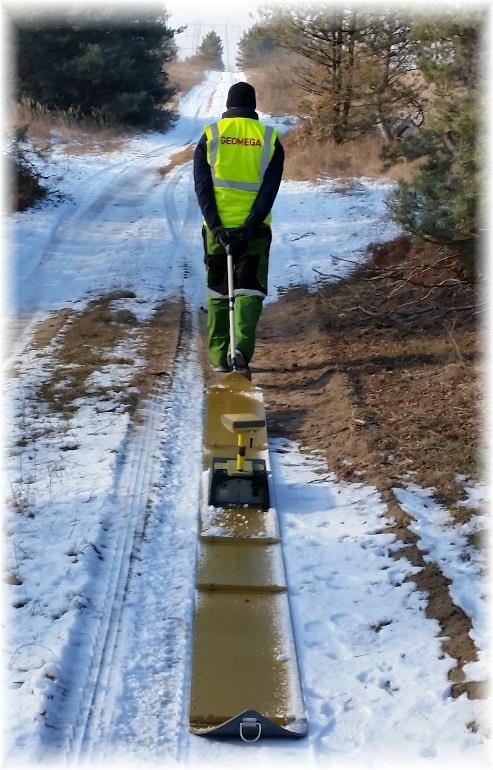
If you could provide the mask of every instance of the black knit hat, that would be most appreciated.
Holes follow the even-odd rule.
[[[227,109],[238,107],[242,107],[255,110],[256,106],[256,96],[255,89],[249,84],[245,82],[238,82],[230,87],[228,94],[226,105]]]

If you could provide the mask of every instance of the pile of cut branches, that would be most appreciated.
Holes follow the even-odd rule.
[[[464,273],[460,257],[451,247],[434,244],[425,244],[419,248],[413,248],[408,236],[404,234],[384,245],[372,244],[368,245],[369,263],[352,274],[350,279],[340,282],[337,289],[339,296],[342,288],[345,295],[345,307],[341,307],[339,317],[351,318],[351,322],[366,320],[366,325],[382,328],[395,327],[396,332],[405,333],[407,329],[442,327],[449,336],[457,326],[474,324],[485,309],[484,303],[478,300],[478,290],[484,278],[480,273],[472,277]],[[337,290],[326,286],[323,294],[328,297]]]

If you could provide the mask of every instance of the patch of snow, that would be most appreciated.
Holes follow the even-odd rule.
[[[269,270],[269,294],[266,302],[272,302],[292,286],[303,285],[316,292],[320,282],[341,280],[367,260],[366,248],[370,242],[384,242],[397,236],[401,230],[390,220],[384,201],[394,186],[386,180],[362,178],[342,188],[338,180],[326,180],[316,184],[309,182],[282,182],[273,211],[273,238]]]
[[[459,762],[480,767],[488,767],[484,735],[468,731],[467,725],[473,722],[486,726],[486,703],[452,698],[447,673],[455,662],[441,652],[439,623],[426,617],[426,598],[411,579],[418,570],[404,556],[396,560],[391,554],[397,544],[394,536],[383,531],[392,521],[375,487],[339,481],[334,473],[328,473],[324,458],[319,453],[301,454],[298,444],[277,439],[269,442],[298,655],[309,725],[308,737],[295,742],[261,741],[248,755],[248,763],[257,767],[326,766],[369,768],[429,766],[447,767]],[[189,736],[188,762],[194,766],[243,767],[247,760],[241,745]]]
[[[394,488],[393,491],[402,508],[413,518],[410,527],[417,535],[420,549],[424,552],[423,558],[437,564],[445,576],[451,580],[449,589],[453,602],[461,607],[471,620],[472,626],[471,635],[478,649],[479,661],[466,665],[465,672],[473,680],[483,681],[488,679],[489,657],[489,619],[486,577],[488,563],[486,549],[475,546],[470,542],[470,536],[477,532],[486,532],[489,526],[486,513],[479,513],[465,523],[456,523],[447,509],[433,498],[434,489],[421,487],[414,483],[402,488]],[[469,499],[465,504],[474,502],[474,509],[478,500],[485,500],[485,487],[470,487]]]
[[[465,500],[460,501],[456,504],[462,507],[471,508],[475,510],[480,510],[485,508],[491,499],[491,492],[489,486],[480,484],[468,485],[464,484],[464,490],[467,496]],[[464,482],[467,481],[467,477],[463,477]],[[482,519],[480,523],[484,523]],[[460,480],[457,475],[457,480]]]

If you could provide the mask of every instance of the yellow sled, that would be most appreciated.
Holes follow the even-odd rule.
[[[293,636],[280,534],[271,478],[264,405],[261,391],[239,373],[233,372],[224,376],[221,382],[209,388],[204,443],[204,468],[197,565],[191,689],[189,719],[190,730],[199,735],[239,737],[245,741],[257,741],[261,736],[302,737],[308,732]]]

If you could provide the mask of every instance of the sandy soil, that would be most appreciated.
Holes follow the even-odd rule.
[[[383,259],[377,252],[373,266],[336,285],[322,285],[315,295],[302,288],[289,291],[277,302],[265,308],[259,327],[257,350],[252,367],[255,382],[262,387],[267,404],[270,433],[291,437],[307,448],[318,448],[326,454],[329,466],[342,478],[374,484],[383,495],[396,522],[393,529],[411,562],[423,569],[413,580],[429,596],[427,616],[438,620],[443,630],[443,650],[458,662],[449,674],[455,696],[467,691],[468,697],[479,697],[485,692],[481,683],[466,682],[462,665],[476,659],[476,650],[468,632],[472,626],[466,614],[452,602],[448,588],[449,582],[437,566],[424,561],[414,533],[409,528],[410,519],[397,502],[391,490],[411,470],[416,484],[436,487],[438,496],[457,518],[471,515],[470,510],[453,506],[464,493],[455,481],[455,474],[462,473],[477,479],[482,474],[478,458],[481,445],[479,404],[482,365],[474,312],[454,310],[474,304],[474,289],[459,277],[452,255],[431,272],[428,267],[444,256],[432,249],[407,254],[407,268],[416,269],[417,281],[393,292],[403,281],[388,265],[400,263],[402,253]],[[428,283],[438,288],[429,290]]]

